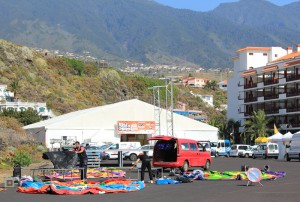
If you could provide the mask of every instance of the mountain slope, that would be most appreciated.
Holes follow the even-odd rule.
[[[206,13],[175,9],[147,0],[54,0],[50,1],[42,0],[0,0],[0,37],[17,43],[37,47],[77,52],[89,51],[99,58],[105,58],[114,65],[120,66],[124,60],[132,59],[136,61],[151,64],[169,64],[173,61],[178,61],[182,64],[186,64],[184,60],[207,67],[231,66],[230,58],[236,49],[246,45],[265,46],[276,46],[297,43],[299,32],[298,28],[285,30],[294,24],[298,26],[298,22],[292,21],[292,13],[297,13],[298,3],[291,6],[279,7],[262,0],[241,1],[236,3],[222,5],[214,11]],[[237,20],[233,16],[239,16]]]
[[[19,46],[0,39],[0,84],[4,84],[9,85],[17,81],[18,87],[16,92],[17,96],[21,101],[38,102],[46,102],[48,108],[52,109],[57,115],[88,108],[117,102],[129,99],[139,98],[140,100],[151,103],[153,98],[152,91],[147,88],[154,86],[161,86],[166,83],[162,80],[136,75],[128,75],[120,72],[113,68],[100,68],[91,63],[85,64],[78,60],[63,58],[53,58],[46,56],[27,47]],[[187,109],[203,110],[209,119],[221,114],[213,108],[208,107],[189,93],[191,90],[197,94],[200,90],[186,88],[182,86],[174,86],[174,92],[175,104],[180,101],[188,104]],[[161,105],[164,106],[165,98],[165,93],[161,89]],[[222,99],[226,97],[223,92],[206,92],[207,93],[218,95],[222,94]],[[225,105],[226,100],[220,102]],[[80,74],[78,69],[82,69]]]

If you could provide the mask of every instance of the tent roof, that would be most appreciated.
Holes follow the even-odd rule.
[[[259,137],[255,139],[255,143],[259,144],[260,143],[269,142],[269,139],[266,137]]]
[[[282,140],[283,136],[281,133],[277,133],[267,138],[271,141],[275,141]]]
[[[294,136],[293,135],[291,132],[287,132],[287,133],[283,135],[282,140],[285,141],[292,140],[290,139]]]
[[[73,112],[50,119],[33,124],[25,126],[24,129],[29,129],[40,128],[44,127],[46,129],[57,129],[74,130],[78,129],[82,130],[87,129],[97,129],[108,130],[115,129],[115,124],[119,121],[154,121],[154,105],[149,104],[145,102],[135,99],[131,99],[133,100],[129,100],[107,105]],[[173,118],[174,130],[187,130],[214,131],[218,131],[217,128],[201,122],[173,113]],[[163,130],[167,128],[166,120],[167,118],[166,114],[166,110],[161,109],[161,130],[164,135]]]

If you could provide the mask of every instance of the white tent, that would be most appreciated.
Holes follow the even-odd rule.
[[[281,133],[277,133],[267,138],[272,142],[275,142],[282,141],[283,135]]]
[[[155,114],[154,105],[135,99],[102,106],[73,112],[63,115],[44,121],[29,125],[23,128],[33,135],[41,141],[45,143],[48,148],[53,147],[59,147],[59,144],[51,145],[50,140],[67,138],[65,139],[75,139],[78,141],[82,142],[87,139],[93,142],[119,142],[121,137],[116,131],[116,126],[118,121],[156,121],[154,114]],[[217,128],[201,122],[173,113],[173,128],[175,137],[186,138],[198,140],[204,140],[217,141],[218,137],[218,130]],[[168,118],[166,110],[161,109],[160,117],[161,135],[168,135],[167,133],[169,126],[166,120]],[[152,133],[147,135],[151,137]]]
[[[282,140],[285,141],[290,141],[292,139],[293,135],[291,132],[287,132],[289,133],[284,134]],[[298,131],[297,133],[299,133]]]

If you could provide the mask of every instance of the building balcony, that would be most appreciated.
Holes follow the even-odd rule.
[[[255,102],[257,101],[257,97],[253,97],[251,98],[246,98],[244,99],[244,103]]]
[[[300,112],[300,107],[296,108],[287,108],[287,112]]]
[[[265,87],[267,85],[278,84],[279,82],[279,80],[277,79],[273,80],[275,79],[268,79],[270,80],[265,80],[264,83]]]
[[[257,87],[257,83],[253,83],[251,84],[246,84],[244,85],[244,89],[255,88]]]
[[[270,95],[266,95],[264,96],[264,100],[277,99],[279,98],[279,94],[272,94]]]
[[[299,128],[300,127],[300,123],[294,123],[290,124],[290,127],[288,128]]]
[[[286,82],[286,78],[280,78],[279,80],[279,84],[280,84],[284,85]]]
[[[295,75],[288,75],[286,79],[287,83],[289,81],[294,81],[299,79],[299,76]]]
[[[300,91],[291,91],[286,93],[286,97],[299,96],[300,95]]]
[[[279,108],[276,108],[274,109],[263,110],[265,111],[265,114],[275,114],[279,113]]]

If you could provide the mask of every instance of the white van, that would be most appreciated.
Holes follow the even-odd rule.
[[[278,158],[279,152],[278,144],[276,143],[261,143],[257,148],[253,150],[253,153],[252,158],[254,159],[260,157],[265,159],[269,157],[272,157],[276,159]]]
[[[286,152],[285,157],[286,161],[290,161],[292,159],[299,159],[300,162],[300,133],[298,134],[294,134],[291,140],[289,145],[285,146],[287,147],[287,154]]]
[[[238,144],[233,144],[231,147],[231,149],[229,153],[229,156],[232,157],[238,157],[240,152],[244,151],[248,149],[250,149],[250,145]]]
[[[123,153],[129,150],[133,150],[137,149],[141,147],[141,143],[139,142],[118,142],[120,143],[115,143],[110,145],[107,149],[105,149],[106,154],[108,154],[108,158],[111,159],[117,159],[118,157],[118,152],[121,150],[123,150]]]

